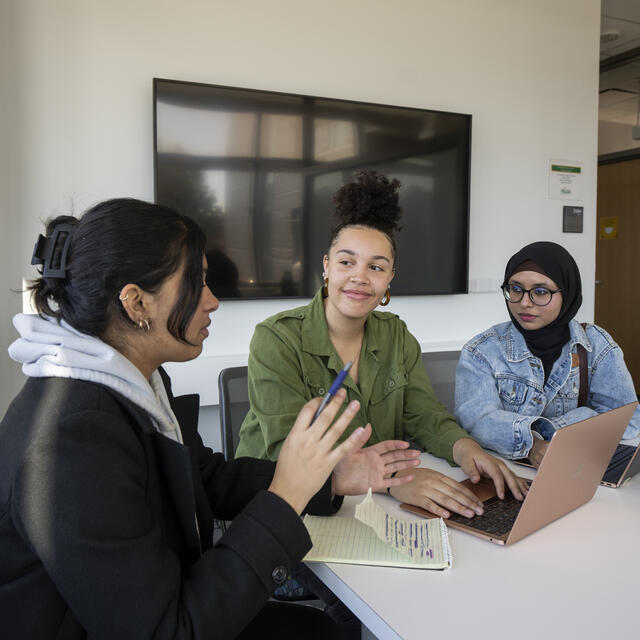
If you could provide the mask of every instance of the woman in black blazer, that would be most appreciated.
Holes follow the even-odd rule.
[[[302,409],[277,463],[244,458],[228,462],[204,446],[197,432],[198,396],[173,397],[162,363],[192,359],[200,353],[217,300],[206,286],[205,236],[193,221],[159,205],[123,199],[101,202],[78,219],[65,215],[52,220],[36,244],[32,264],[41,264],[41,275],[30,287],[39,316],[17,315],[14,322],[21,336],[10,348],[11,357],[21,362],[28,379],[0,424],[0,634],[4,638],[134,638],[330,637],[337,631],[323,612],[293,605],[265,606],[270,595],[312,546],[299,513],[332,514],[340,505],[340,496],[395,486],[412,478],[391,478],[394,471],[417,465],[416,454],[397,441],[362,449],[371,431],[368,425],[339,446],[333,447],[358,408],[350,405],[332,424],[345,395],[341,392],[310,427],[319,399]],[[225,534],[213,545],[213,518],[234,520]]]

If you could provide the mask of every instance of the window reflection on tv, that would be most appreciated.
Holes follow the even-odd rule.
[[[195,219],[206,233],[210,288],[220,298],[312,297],[322,283],[322,257],[326,253],[331,228],[338,223],[332,215],[332,196],[359,169],[374,169],[400,181],[401,230],[396,237],[398,250],[393,295],[413,295],[459,293],[467,292],[471,115],[166,80],[154,79],[155,136],[155,185],[157,202],[170,206]]]

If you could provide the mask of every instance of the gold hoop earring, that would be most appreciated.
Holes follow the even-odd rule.
[[[120,301],[124,301],[128,300],[128,292],[123,298],[122,294],[119,295],[119,299]]]
[[[322,290],[322,294],[324,298],[328,297],[328,278],[325,276],[323,281],[324,283]]]
[[[389,303],[391,299],[390,288],[387,288],[385,294],[378,304],[381,306],[387,306]]]
[[[147,319],[141,319],[138,324],[138,328],[145,331],[146,332],[150,332],[150,325]]]

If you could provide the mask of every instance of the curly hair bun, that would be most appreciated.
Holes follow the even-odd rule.
[[[390,180],[384,175],[373,170],[364,170],[354,174],[354,179],[341,187],[336,193],[333,200],[335,207],[335,215],[340,221],[340,226],[355,225],[362,225],[375,228],[393,237],[393,231],[398,231],[402,228],[398,224],[402,211],[399,205],[399,198],[398,191],[401,183],[396,179]]]

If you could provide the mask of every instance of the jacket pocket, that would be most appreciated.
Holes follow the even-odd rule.
[[[567,381],[557,393],[557,398],[561,405],[560,411],[564,414],[577,408],[580,389],[580,384],[579,369],[572,369],[571,373]]]
[[[559,391],[558,395],[563,398],[570,399],[577,399],[580,391],[580,373],[579,368],[572,368],[570,375],[566,382]]]
[[[320,370],[316,367],[312,367],[305,371],[304,372],[304,382],[309,392],[309,398],[318,397],[323,397],[328,391],[331,385],[327,370]]]
[[[499,395],[505,410],[516,412],[525,402],[529,386],[524,382],[509,376],[497,376],[496,381]]]
[[[407,376],[404,370],[399,368],[388,368],[380,371],[374,383],[371,395],[370,402],[373,405],[386,401],[391,394],[398,392],[403,393],[408,381]]]
[[[306,377],[305,376],[305,381],[306,385],[309,390],[311,398],[316,397],[323,397],[327,393],[329,388],[321,381],[313,381]]]

